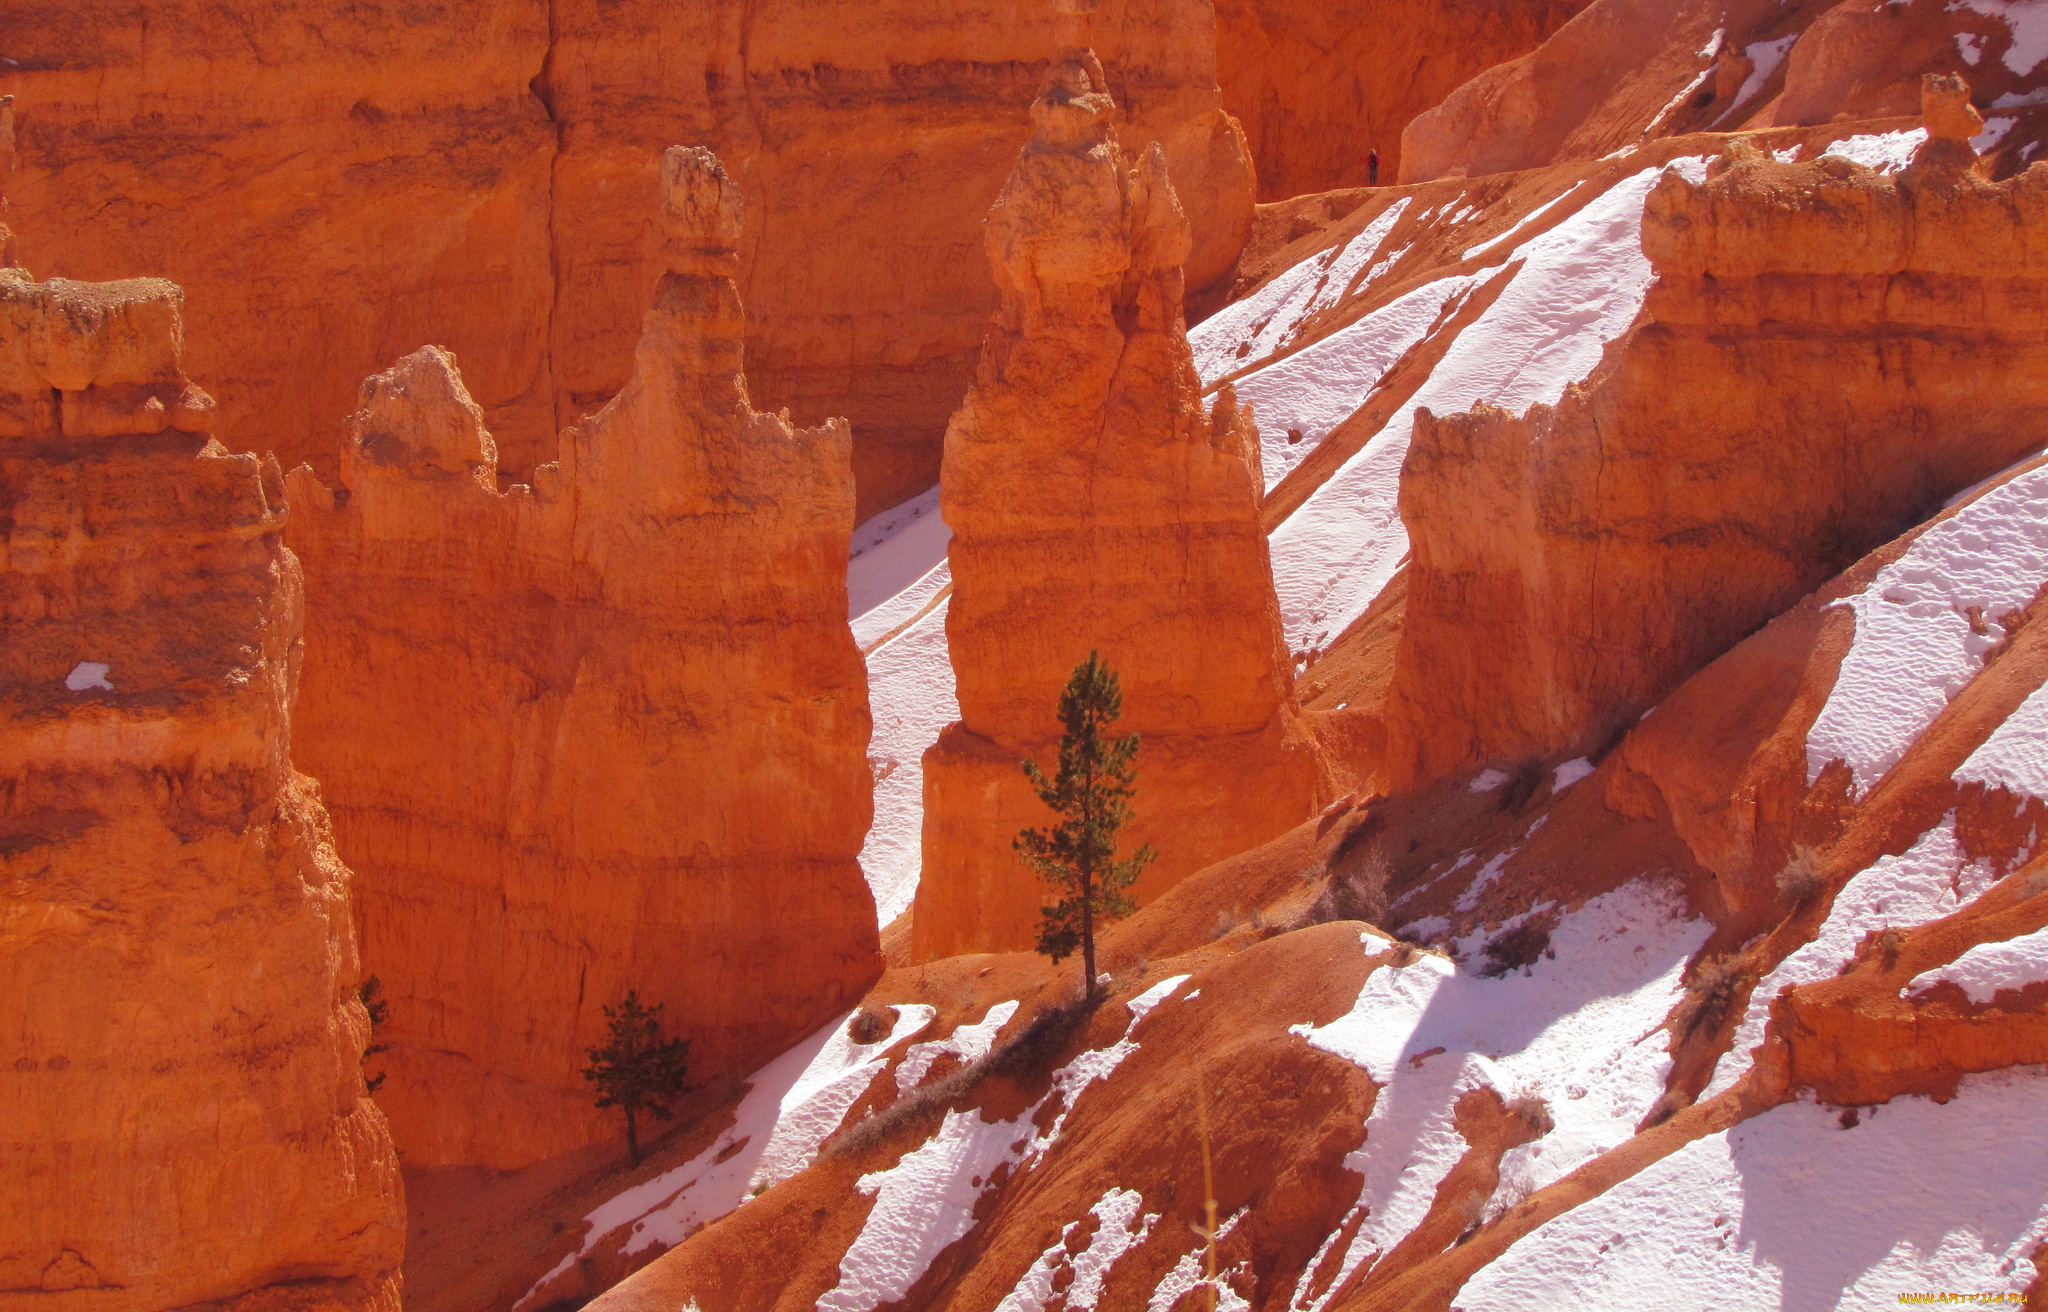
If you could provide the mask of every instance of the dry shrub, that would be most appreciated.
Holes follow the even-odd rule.
[[[1701,963],[1688,983],[1685,995],[1674,1011],[1673,1028],[1682,1042],[1697,1035],[1716,1033],[1727,1019],[1742,994],[1746,963],[1742,957],[1732,954]]]
[[[1336,862],[1326,876],[1324,886],[1306,914],[1302,926],[1348,920],[1380,924],[1386,919],[1388,908],[1387,890],[1391,877],[1391,862],[1382,843],[1374,843],[1346,861]]]
[[[1490,963],[1480,972],[1484,977],[1501,977],[1514,970],[1533,966],[1550,948],[1551,931],[1557,924],[1557,914],[1553,913],[1529,917],[1520,925],[1488,943],[1483,950]]]
[[[884,1010],[893,1013],[893,1008],[864,1007],[857,1013],[849,1024],[848,1035],[853,1042],[864,1045],[876,1042],[890,1032],[892,1016],[885,1017]]]
[[[1825,881],[1820,873],[1818,853],[1813,847],[1803,844],[1795,846],[1790,857],[1774,879],[1781,899],[1788,908],[1794,911],[1803,910],[1817,899],[1825,887]]]

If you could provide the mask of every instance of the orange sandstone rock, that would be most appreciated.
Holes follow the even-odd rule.
[[[1701,187],[1669,173],[1649,199],[1643,243],[1659,275],[1639,321],[1587,383],[1520,419],[1494,411],[1420,417],[1404,470],[1400,507],[1413,541],[1407,612],[1388,705],[1389,771],[1397,787],[1484,761],[1597,748],[1673,685],[1876,543],[1924,517],[1945,497],[2048,441],[2048,241],[2048,168],[1993,185],[1964,170],[1968,146],[1936,138],[1906,173],[1886,177],[1841,159],[1786,166],[1748,151]]]
[[[1367,185],[1367,155],[1376,145],[1381,158],[1380,183],[1390,186],[1400,174],[1401,137],[1408,122],[1482,71],[1532,50],[1587,4],[1589,0],[1516,0],[1512,3],[1473,3],[1469,0],[1413,0],[1395,5],[1361,0],[1218,0],[1216,11],[1218,75],[1226,108],[1242,122],[1255,164],[1261,201],[1276,201],[1310,192]]]
[[[615,1114],[598,1114],[579,1071],[605,1025],[600,1009],[634,988],[690,1040],[693,1081],[745,1069],[850,1005],[880,971],[873,905],[855,862],[870,812],[865,678],[843,616],[853,498],[844,421],[805,430],[750,406],[742,365],[744,317],[733,280],[741,222],[739,190],[708,152],[674,148],[663,158],[664,280],[645,319],[633,381],[605,410],[562,435],[559,461],[501,495],[493,443],[447,352],[427,347],[367,382],[343,452],[343,488],[332,493],[304,468],[292,474],[293,536],[306,558],[312,608],[302,745],[327,778],[341,846],[363,869],[364,954],[390,996],[385,1101],[410,1164],[472,1163],[511,1168],[616,1135]]]
[[[636,325],[666,267],[644,216],[657,199],[659,150],[681,140],[719,151],[755,216],[741,273],[756,394],[807,423],[851,415],[864,515],[931,485],[947,418],[966,388],[992,296],[977,229],[1022,136],[1012,111],[1040,81],[1052,53],[1042,27],[1001,6],[718,0],[508,0],[225,8],[187,0],[132,6],[30,0],[0,10],[0,93],[19,93],[25,236],[63,234],[71,276],[115,277],[139,258],[192,290],[196,368],[218,385],[225,424],[334,479],[332,423],[349,410],[358,380],[424,341],[444,342],[459,355],[511,475],[553,458],[556,432],[616,394],[632,370]],[[1253,180],[1240,133],[1220,105],[1212,12],[1203,0],[1110,0],[1102,49],[1135,141],[1159,140],[1195,216],[1194,288],[1225,274],[1250,228]]]
[[[164,280],[38,284],[16,267],[0,272],[0,778],[0,1032],[0,1306],[135,1312],[194,1305],[398,1312],[403,1196],[386,1120],[366,1094],[359,1062],[370,1027],[354,991],[360,976],[347,870],[336,856],[314,782],[292,770],[291,713],[300,660],[302,589],[298,563],[283,544],[283,478],[274,460],[231,454],[206,435],[211,403],[181,372],[180,289]]]
[[[1192,239],[1157,148],[1133,165],[1117,142],[1101,67],[1071,26],[1064,60],[1032,107],[1034,134],[988,218],[988,249],[1004,297],[985,342],[976,384],[948,431],[944,491],[954,589],[946,623],[962,716],[925,756],[924,866],[914,914],[916,957],[1031,945],[1043,888],[1010,849],[1016,832],[1049,817],[1017,767],[1023,756],[1048,761],[1057,738],[1056,699],[1075,664],[1097,648],[1122,679],[1125,731],[1144,735],[1130,849],[1151,840],[1162,855],[1134,889],[1142,902],[1199,867],[1279,834],[1309,814],[1317,783],[1313,753],[1300,732],[1259,515],[1257,436],[1227,391],[1205,410],[1181,315],[1182,267]]]

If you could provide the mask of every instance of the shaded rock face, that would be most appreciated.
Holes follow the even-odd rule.
[[[305,468],[291,475],[294,539],[307,560],[312,612],[302,744],[327,777],[342,850],[362,865],[364,954],[390,996],[385,1099],[410,1164],[475,1163],[512,1168],[615,1135],[615,1113],[599,1115],[579,1071],[605,1027],[601,1009],[634,988],[689,1040],[692,1083],[746,1068],[848,1007],[880,970],[873,905],[855,862],[870,811],[865,682],[845,618],[844,572],[854,510],[845,422],[806,429],[750,407],[742,366],[744,319],[732,276],[740,227],[739,190],[707,152],[675,148],[664,157],[664,278],[645,319],[632,382],[606,409],[561,436],[559,461],[500,495],[493,442],[447,351],[427,347],[367,381],[343,451],[343,489],[331,493]]]
[[[303,594],[298,563],[282,543],[283,482],[275,460],[230,454],[205,434],[211,403],[180,370],[180,289],[164,280],[34,283],[24,269],[0,269],[0,709],[0,1062],[0,1286],[9,1301],[109,1312],[206,1305],[396,1311],[405,1225],[397,1164],[385,1118],[366,1094],[359,1061],[368,1038],[347,870],[336,856],[314,782],[292,770],[291,711],[299,668]]]
[[[992,301],[976,230],[1021,137],[1013,110],[1041,80],[1050,54],[1042,29],[1003,6],[876,6],[851,0],[669,4],[651,0],[371,3],[310,13],[177,2],[139,10],[34,1],[0,13],[0,93],[19,93],[24,236],[64,236],[72,276],[109,277],[143,261],[192,290],[196,369],[218,385],[226,434],[260,421],[262,441],[334,478],[332,432],[362,377],[424,341],[446,342],[461,358],[508,470],[519,477],[553,456],[556,432],[616,394],[631,370],[636,324],[666,266],[641,217],[657,199],[657,154],[675,140],[702,142],[725,157],[756,219],[743,260],[755,386],[769,407],[791,406],[803,422],[851,415],[863,513],[888,506],[933,482],[946,418],[971,380],[979,329]],[[1223,275],[1252,219],[1252,177],[1239,133],[1219,105],[1211,9],[1197,0],[1109,0],[1104,48],[1131,129],[1161,141],[1198,218],[1192,284]]]
[[[1056,701],[1074,666],[1097,648],[1122,679],[1123,731],[1143,734],[1136,813],[1125,851],[1151,840],[1162,854],[1134,889],[1143,901],[1198,867],[1269,838],[1307,815],[1315,788],[1313,753],[1300,739],[1261,525],[1256,434],[1227,391],[1205,409],[1179,308],[1189,231],[1156,146],[1133,165],[1110,130],[1110,103],[1096,58],[1072,36],[1066,59],[1032,107],[1035,134],[988,218],[988,249],[1004,299],[987,335],[976,384],[948,431],[943,497],[954,589],[946,623],[962,716],[925,756],[924,866],[914,913],[916,956],[1030,946],[1043,888],[1010,849],[1016,832],[1049,818],[1017,767],[1022,756],[1049,761],[1057,738]]]
[[[1699,187],[1670,172],[1648,199],[1643,245],[1658,275],[1640,320],[1587,383],[1520,419],[1484,408],[1452,417],[1420,413],[1403,472],[1400,509],[1414,544],[1407,615],[1388,704],[1389,774],[1397,786],[1486,761],[1598,748],[1670,687],[1860,554],[1939,508],[1942,499],[2048,441],[2048,243],[2048,169],[1992,185],[1967,171],[1968,145],[1936,137],[1901,175],[1883,176],[1839,158],[1788,166],[1748,150]]]
[[[1226,107],[1243,125],[1256,169],[1260,200],[1276,201],[1310,192],[1368,185],[1367,155],[1375,145],[1381,157],[1380,182],[1390,185],[1400,174],[1401,137],[1408,122],[1484,70],[1527,53],[1585,6],[1588,0],[1517,0],[1509,4],[1448,0],[1415,0],[1395,6],[1365,2],[1317,3],[1313,0],[1220,0],[1216,7],[1218,75]]]

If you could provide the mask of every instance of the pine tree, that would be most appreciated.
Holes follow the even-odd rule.
[[[688,1040],[663,1038],[660,1015],[665,1003],[647,1007],[637,1001],[637,991],[629,991],[619,1008],[603,1007],[609,1026],[608,1043],[587,1050],[592,1064],[581,1073],[598,1088],[597,1108],[619,1107],[625,1112],[630,1163],[637,1168],[641,1158],[637,1134],[637,1116],[643,1110],[664,1121],[672,1117],[668,1106],[683,1090],[686,1077]]]
[[[358,986],[358,996],[368,1015],[372,1040],[362,1054],[363,1061],[388,1050],[388,1045],[373,1040],[387,1019],[389,1003],[380,997],[381,981],[373,973]],[[381,1072],[365,1078],[366,1092],[374,1096],[385,1080],[387,1072]]]
[[[1064,727],[1056,775],[1050,781],[1033,761],[1021,765],[1042,801],[1064,818],[1053,830],[1025,829],[1013,843],[1022,860],[1051,885],[1059,901],[1044,908],[1037,950],[1058,963],[1078,950],[1082,953],[1087,997],[1096,994],[1095,925],[1128,915],[1136,908],[1123,893],[1157,854],[1147,845],[1125,861],[1116,861],[1119,831],[1130,819],[1139,735],[1105,739],[1104,730],[1121,716],[1121,697],[1117,677],[1093,651],[1075,670],[1059,701],[1058,713]]]

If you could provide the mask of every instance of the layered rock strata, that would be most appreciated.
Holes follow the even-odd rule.
[[[195,291],[195,368],[218,385],[226,434],[260,422],[263,443],[334,478],[332,431],[363,377],[426,340],[459,354],[509,470],[520,478],[553,455],[556,431],[609,400],[631,372],[636,323],[666,267],[642,216],[657,200],[659,150],[677,140],[705,143],[723,155],[755,216],[742,274],[757,395],[809,423],[851,415],[863,509],[880,510],[932,483],[946,419],[971,380],[979,332],[994,297],[979,255],[978,223],[1022,137],[1012,111],[1042,79],[1051,51],[1040,26],[999,5],[881,8],[855,0],[765,5],[726,0],[680,6],[656,0],[461,0],[425,6],[387,0],[293,11],[166,0],[144,11],[104,2],[56,5],[34,1],[0,11],[0,92],[20,93],[25,236],[66,241],[71,276],[113,277],[139,258]],[[1109,0],[1103,46],[1130,128],[1163,143],[1182,193],[1197,197],[1193,286],[1223,275],[1250,225],[1253,181],[1240,134],[1219,103],[1213,16],[1203,0]]]
[[[1226,107],[1242,123],[1256,169],[1260,200],[1277,201],[1311,192],[1368,185],[1367,153],[1376,146],[1381,158],[1380,183],[1391,185],[1400,174],[1401,137],[1407,124],[1480,72],[1530,52],[1587,4],[1588,0],[1518,0],[1507,4],[1449,0],[1408,0],[1398,5],[1320,0],[1221,0],[1216,6],[1218,77]]]
[[[988,248],[1003,299],[985,341],[975,387],[948,428],[943,493],[954,587],[946,624],[962,716],[926,755],[923,863],[913,922],[916,956],[1030,946],[1044,889],[1010,849],[1016,832],[1049,817],[1017,767],[1023,757],[1049,761],[1058,736],[1055,703],[1075,664],[1097,649],[1122,678],[1124,731],[1143,735],[1136,812],[1126,851],[1151,840],[1162,855],[1134,889],[1142,902],[1197,868],[1273,836],[1308,814],[1316,784],[1313,753],[1300,737],[1258,508],[1261,483],[1255,430],[1227,391],[1205,409],[1180,310],[1189,229],[1156,146],[1133,162],[1118,143],[1102,68],[1085,44],[1086,14],[1062,14],[1063,61],[1031,108],[1035,132],[988,218]]]
[[[742,368],[744,317],[733,279],[741,234],[739,189],[708,152],[674,147],[663,158],[666,275],[645,318],[632,382],[596,416],[562,434],[558,461],[501,495],[494,444],[447,351],[426,347],[366,383],[343,450],[343,487],[331,492],[306,468],[291,477],[294,541],[306,559],[312,607],[303,739],[306,758],[325,774],[341,847],[361,868],[364,952],[391,999],[385,1101],[410,1164],[473,1163],[512,1168],[617,1134],[578,1074],[605,1025],[600,1009],[634,989],[689,1040],[692,1083],[745,1068],[850,1005],[880,969],[873,905],[855,861],[870,815],[865,678],[843,616],[853,497],[846,423],[803,429],[751,407]]]
[[[1939,508],[1942,499],[2048,441],[2048,243],[2048,168],[1992,185],[1970,171],[1970,146],[1951,135],[1928,140],[1909,170],[1884,175],[1837,156],[1794,166],[1740,147],[1703,186],[1669,172],[1650,196],[1642,241],[1657,275],[1640,320],[1586,383],[1521,418],[1483,407],[1464,415],[1419,414],[1401,485],[1401,513],[1414,545],[1405,624],[1387,706],[1390,782],[1401,787],[1480,762],[1597,748],[1665,691],[1862,552]],[[1943,118],[1938,85],[1929,121],[1961,133],[1969,116]]]
[[[0,269],[0,780],[0,1108],[0,1306],[135,1312],[186,1306],[396,1311],[405,1225],[397,1164],[385,1119],[367,1095],[359,1060],[368,1039],[347,871],[335,854],[315,784],[292,769],[292,707],[299,669],[303,595],[298,563],[283,544],[283,477],[274,460],[231,454],[208,436],[213,404],[181,371],[180,289],[163,280],[35,283],[22,268]]]

